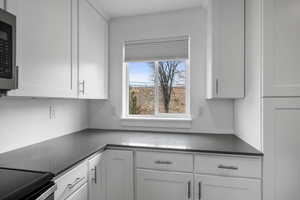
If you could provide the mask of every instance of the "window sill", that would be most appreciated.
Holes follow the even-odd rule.
[[[192,119],[191,117],[179,118],[156,117],[122,117],[121,120],[121,125],[123,126],[136,127],[147,127],[166,128],[183,128],[181,129],[191,128],[192,124]]]

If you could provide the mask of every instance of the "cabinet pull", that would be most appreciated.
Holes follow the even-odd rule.
[[[170,161],[164,161],[159,160],[155,161],[155,164],[162,164],[169,165],[174,164]]]
[[[83,180],[84,180],[84,176],[83,178],[76,178],[74,182],[70,184],[67,185],[68,190],[69,189],[72,189],[74,187]]]
[[[198,184],[198,199],[201,200],[202,196],[202,184],[200,181]]]
[[[92,169],[90,170],[94,171],[94,178],[91,179],[93,180],[96,185],[97,183],[97,167],[96,166]]]
[[[219,79],[216,79],[216,95],[219,95]]]
[[[85,93],[85,81],[83,80],[84,81],[80,81],[79,86],[79,94],[80,92],[83,96]]]
[[[235,170],[238,170],[238,167],[234,166],[231,166],[219,165],[218,168],[221,169]]]
[[[16,84],[16,89],[20,88],[19,87],[19,66],[16,66],[16,78],[15,76]]]
[[[188,184],[188,199],[192,198],[191,197],[191,181],[189,181]]]

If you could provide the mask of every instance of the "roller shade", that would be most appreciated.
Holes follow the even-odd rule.
[[[125,62],[142,61],[168,60],[169,59],[189,59],[189,38],[186,36],[183,37],[170,38],[160,39],[156,39],[137,41],[130,41],[125,43],[124,50],[124,58]]]

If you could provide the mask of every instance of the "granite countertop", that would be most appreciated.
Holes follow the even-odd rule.
[[[39,171],[48,172],[58,175],[72,166],[88,157],[98,151],[103,150],[108,146],[119,147],[146,148],[168,150],[196,152],[230,154],[252,156],[264,156],[261,152],[252,147],[234,135],[208,134],[174,133],[148,132],[140,131],[101,130],[88,129],[60,137],[12,151],[6,153],[0,154],[0,167],[14,168]]]

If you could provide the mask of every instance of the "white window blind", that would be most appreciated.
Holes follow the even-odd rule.
[[[143,61],[167,60],[178,59],[189,59],[189,39],[186,35],[182,37],[179,37],[159,39],[144,40],[136,41],[129,41],[125,43],[124,52],[124,62]]]

